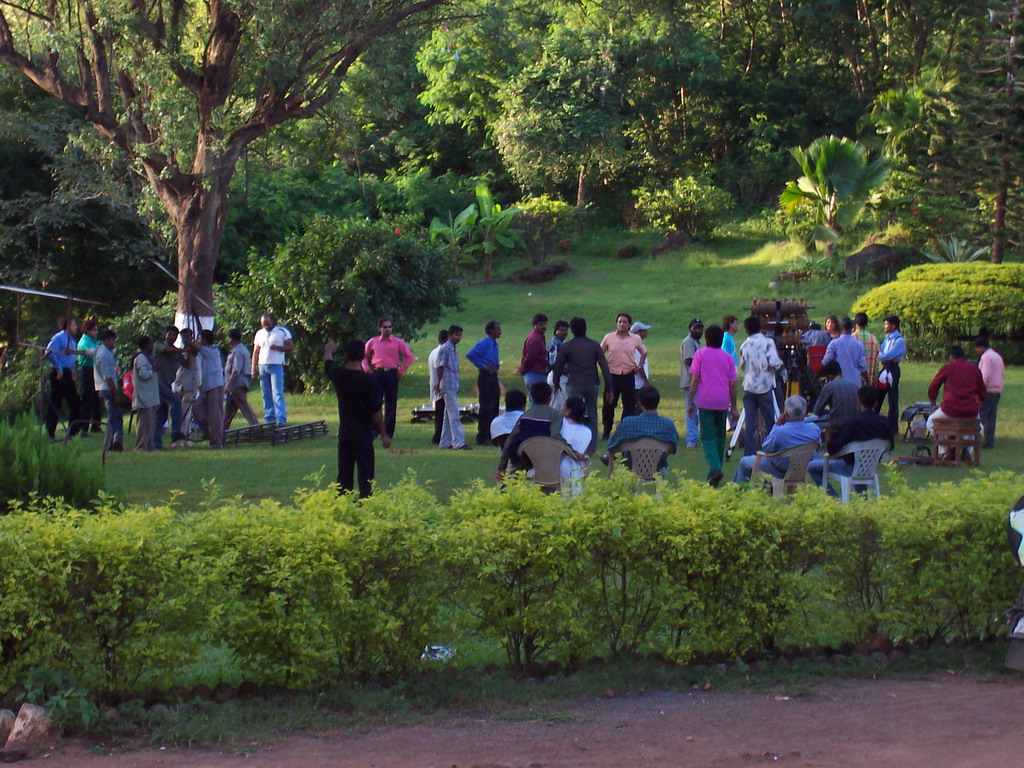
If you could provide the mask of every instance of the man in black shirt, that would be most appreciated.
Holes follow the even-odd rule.
[[[364,499],[371,494],[375,460],[373,443],[375,430],[381,437],[383,447],[390,448],[391,440],[384,427],[382,412],[383,396],[373,376],[363,370],[364,344],[356,339],[345,345],[345,364],[342,368],[333,359],[333,354],[338,347],[338,343],[330,342],[324,345],[325,373],[334,384],[338,400],[340,418],[338,452],[338,482],[341,492],[353,491],[355,469],[358,468],[359,497]]]
[[[850,443],[880,439],[888,441],[891,451],[894,447],[895,430],[888,418],[883,417],[875,412],[875,407],[880,398],[878,390],[872,386],[861,386],[857,392],[859,413],[836,430],[828,440],[827,449],[829,454],[833,455]],[[854,460],[853,453],[836,459],[829,459],[829,474],[852,476]],[[825,460],[817,459],[808,464],[808,475],[815,485],[821,486]],[[829,495],[836,495],[830,483],[828,489]]]
[[[587,421],[593,435],[586,455],[594,456],[597,440],[598,418],[598,395],[600,388],[599,372],[603,378],[605,386],[605,402],[611,402],[612,396],[611,373],[600,343],[586,336],[587,328],[586,320],[575,316],[569,324],[574,337],[571,341],[565,342],[560,347],[553,369],[553,378],[556,393],[563,370],[567,375],[567,397],[577,396],[582,398],[586,405]]]

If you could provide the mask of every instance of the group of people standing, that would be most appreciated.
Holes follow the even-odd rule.
[[[82,338],[76,341],[77,323],[74,317],[62,317],[43,355],[50,364],[50,390],[45,421],[49,436],[54,440],[63,404],[68,404],[69,437],[102,431],[98,406],[105,406],[107,421],[105,447],[113,452],[123,451],[123,411],[130,408],[137,416],[135,451],[163,450],[163,438],[169,425],[171,447],[190,445],[188,423],[194,421],[215,449],[223,447],[224,434],[239,411],[250,425],[261,423],[247,401],[251,379],[259,376],[263,393],[265,422],[283,424],[286,420],[284,393],[284,355],[292,349],[291,334],[269,315],[262,315],[251,356],[238,329],[228,331],[229,350],[225,361],[212,330],[202,329],[197,336],[192,330],[168,326],[161,341],[144,335],[137,338],[130,363],[123,372],[116,359],[117,335],[113,329],[101,330],[94,320],[84,321]],[[75,388],[75,382],[81,382],[81,393]]]

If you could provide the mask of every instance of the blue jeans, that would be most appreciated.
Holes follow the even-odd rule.
[[[181,398],[171,390],[169,386],[159,384],[160,404],[158,408],[153,442],[154,446],[160,446],[162,442],[163,425],[167,420],[169,414],[171,426],[171,440],[178,440],[182,435],[182,405]]]
[[[547,383],[547,375],[534,372],[526,372],[523,376],[526,392],[529,397],[530,403],[531,406],[536,405],[530,390],[535,383]]]
[[[852,477],[853,465],[841,458],[829,460],[828,470],[830,475]],[[824,460],[820,459],[815,459],[808,464],[808,474],[815,486],[821,486],[824,472]],[[838,495],[830,482],[826,490],[829,495],[834,497]]]
[[[763,456],[758,466],[759,472],[771,475],[777,478],[783,478],[788,468],[788,459],[777,459]],[[742,457],[733,478],[733,482],[738,483],[749,481],[752,475],[753,467],[757,457],[752,455]]]
[[[760,413],[766,436],[771,429],[775,422],[775,398],[774,391],[756,394],[744,391],[742,400],[744,412],[744,456],[753,456],[761,446],[757,438],[757,415]]]
[[[685,442],[687,447],[696,447],[700,445],[700,441],[699,410],[695,408],[692,416],[686,415],[686,429]],[[690,391],[690,387],[683,388],[684,400],[684,405],[689,403]]]
[[[285,424],[287,420],[287,414],[284,393],[284,366],[280,364],[260,364],[259,370],[265,422],[270,423]]]
[[[107,417],[107,426],[104,446],[109,449],[112,443],[117,443],[119,444],[123,442],[123,421],[122,410],[117,404],[113,395],[110,390],[102,390],[99,392],[106,407]]]

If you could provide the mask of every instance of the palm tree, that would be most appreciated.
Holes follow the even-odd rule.
[[[831,255],[833,245],[839,240],[839,232],[855,223],[868,203],[878,196],[874,192],[882,183],[890,171],[887,161],[880,157],[868,162],[866,149],[858,142],[845,138],[829,136],[817,138],[808,148],[797,148],[791,151],[803,174],[798,180],[789,182],[780,196],[780,203],[790,214],[797,206],[808,205],[813,206],[816,225],[808,237],[808,245],[812,247],[824,242],[826,256]]]

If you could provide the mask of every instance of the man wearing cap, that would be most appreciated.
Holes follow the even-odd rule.
[[[689,324],[689,333],[683,341],[681,348],[680,385],[684,394],[684,402],[690,403],[692,399],[690,390],[691,380],[690,368],[695,354],[700,347],[700,340],[704,332],[704,324],[700,318],[693,318]],[[700,446],[699,433],[699,418],[695,410],[693,414],[687,414],[686,423],[686,446],[696,448]]]
[[[636,407],[634,377],[642,367],[647,355],[647,350],[641,338],[629,330],[633,322],[631,316],[626,313],[620,313],[616,319],[616,330],[605,335],[600,345],[606,356],[611,374],[612,393],[610,398],[606,396],[602,413],[603,419],[603,431],[602,440],[609,440],[614,420],[615,411],[620,395],[622,400],[622,418],[635,415]]]
[[[646,386],[650,386],[649,371],[649,360],[645,355],[642,360],[638,350],[635,354],[635,359],[638,369],[634,376],[634,384],[637,391]],[[636,320],[630,327],[630,332],[638,336],[646,345],[646,340],[648,333],[652,326]]]
[[[378,321],[379,336],[370,338],[364,346],[363,370],[372,374],[383,396],[383,422],[389,438],[393,437],[395,430],[399,381],[416,359],[405,341],[393,335],[393,320],[386,316]]]

